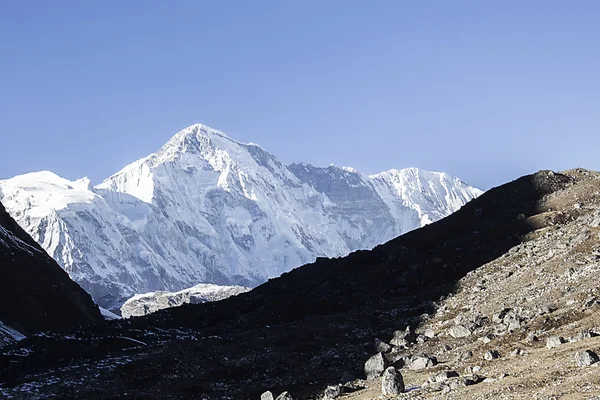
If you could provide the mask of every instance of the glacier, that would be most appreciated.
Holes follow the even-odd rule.
[[[370,249],[399,235],[447,216],[483,192],[448,174],[409,168],[365,176],[350,167],[318,167],[302,163],[286,165],[258,145],[241,143],[216,130],[197,123],[177,133],[157,152],[132,163],[94,187],[87,178],[70,181],[47,171],[31,173],[0,181],[0,198],[11,215],[102,307],[114,311],[133,294],[157,291],[175,292],[203,283],[252,287],[319,257],[339,257],[359,249]]]
[[[197,304],[201,303],[219,301],[235,295],[249,291],[250,288],[239,286],[223,286],[211,284],[198,284],[196,286],[176,292],[167,292],[159,291],[135,295],[126,301],[120,309],[123,318],[129,318],[133,316],[143,316],[157,311],[163,309],[182,305],[183,304]]]

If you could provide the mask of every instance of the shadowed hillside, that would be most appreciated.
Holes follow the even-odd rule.
[[[528,234],[552,222],[537,217],[547,211],[546,199],[560,192],[568,192],[595,177],[586,173],[557,173],[542,171],[491,190],[447,218],[397,238],[370,251],[360,251],[339,259],[321,259],[273,279],[250,292],[220,302],[167,309],[145,317],[99,325],[88,333],[82,333],[76,345],[58,338],[52,343],[44,342],[45,352],[36,351],[36,340],[22,342],[34,350],[27,365],[21,361],[0,375],[5,387],[17,387],[41,372],[60,377],[62,383],[42,386],[39,393],[51,393],[62,397],[110,398],[126,393],[135,393],[136,398],[160,398],[253,399],[269,388],[277,393],[287,389],[300,398],[310,398],[327,386],[364,377],[363,364],[374,352],[375,338],[390,340],[394,331],[426,321],[444,299],[456,292],[458,281],[481,266],[499,258],[524,241]],[[125,346],[106,346],[107,337],[123,336],[144,342]],[[71,349],[71,355],[58,362],[51,357],[53,346],[65,354],[64,349]],[[68,382],[83,376],[90,380],[86,387],[73,388]],[[54,375],[48,371],[62,365],[71,365],[71,372]],[[96,364],[92,371],[82,367],[84,360],[93,360]],[[110,368],[103,367],[102,362],[117,365]]]
[[[81,325],[100,321],[102,319],[98,308],[87,293],[66,274],[45,252],[8,214],[0,202],[0,320],[6,324],[26,335],[46,331],[62,332],[73,329]]]

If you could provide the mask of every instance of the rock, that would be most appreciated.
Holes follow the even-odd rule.
[[[482,367],[480,366],[469,366],[465,368],[465,374],[473,374],[481,371]]]
[[[551,337],[547,338],[546,345],[547,348],[549,349],[557,347],[564,343],[565,343],[565,341],[563,337],[557,337]]]
[[[600,212],[596,211],[593,215],[592,217],[592,221],[590,222],[590,226],[593,227],[600,227]]]
[[[390,343],[395,346],[408,347],[412,344],[416,342],[417,336],[414,330],[409,326],[407,326],[404,332],[399,330],[394,332],[394,336]]]
[[[576,342],[581,340],[590,338],[598,336],[596,333],[588,330],[587,330],[579,333],[573,337],[568,341],[572,342]]]
[[[457,361],[462,362],[462,361],[466,361],[473,357],[473,352],[469,350],[463,352],[458,356]]]
[[[433,366],[438,363],[436,358],[423,355],[423,356],[414,356],[408,365],[408,368],[411,370],[417,371],[425,369]]]
[[[289,392],[285,391],[279,395],[275,400],[294,400],[294,399]]]
[[[460,325],[456,325],[449,329],[448,334],[454,338],[462,338],[467,337],[471,335],[471,331],[467,328],[464,326]]]
[[[266,391],[261,395],[260,400],[274,400],[274,397],[272,392],[270,391]]]
[[[499,324],[503,323],[503,321],[508,312],[512,310],[510,308],[506,308],[497,313],[493,314],[492,318],[492,322]]]
[[[521,349],[517,348],[515,349],[509,353],[509,356],[513,357],[522,355],[523,353],[523,351]]]
[[[435,383],[444,382],[449,379],[452,378],[459,377],[459,374],[455,371],[441,371],[437,373],[432,375],[428,377],[428,383]]]
[[[438,392],[443,390],[448,387],[447,386],[441,383],[426,383],[420,387],[425,393],[431,392]]]
[[[496,337],[492,334],[488,334],[484,336],[480,339],[484,342],[483,343],[487,344],[488,343]]]
[[[323,394],[323,400],[331,400],[339,398],[344,392],[344,386],[340,384],[341,385],[329,386],[325,389],[325,390]]]
[[[529,332],[527,336],[525,340],[525,341],[529,343],[534,342],[539,340],[539,339],[535,332]]]
[[[376,339],[375,342],[375,348],[377,352],[381,352],[386,353],[392,350],[392,346],[378,339]]]
[[[380,352],[368,359],[364,367],[364,371],[366,376],[368,380],[374,379],[382,375],[385,370],[389,365],[389,361],[384,357],[383,353]]]
[[[590,350],[584,350],[586,351],[581,351],[576,353],[575,356],[575,360],[578,366],[582,367],[587,366],[589,366],[599,361],[599,359],[598,355],[594,352]]]
[[[484,355],[484,359],[489,361],[495,359],[499,358],[500,356],[499,352],[496,350],[489,350],[491,351],[487,351]]]
[[[585,308],[590,308],[594,306],[599,304],[598,298],[591,296],[585,300],[584,305]]]
[[[435,337],[435,332],[431,329],[427,329],[426,331],[425,329],[424,335],[425,337],[430,338],[430,339]]]
[[[397,395],[404,392],[405,387],[402,375],[393,367],[388,367],[385,371],[383,375],[382,382],[382,395]]]
[[[507,326],[509,331],[513,331],[518,329],[521,328],[521,322],[520,318],[513,316],[508,316],[504,318],[503,323]]]

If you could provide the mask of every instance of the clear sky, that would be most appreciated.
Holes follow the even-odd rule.
[[[335,164],[355,167],[363,173],[413,166],[452,173],[484,189],[538,169],[600,168],[600,1],[404,1],[400,0],[168,1],[143,0],[65,1],[0,0],[0,178],[38,170],[51,170],[69,179],[89,176],[95,184],[135,160],[159,149],[176,131],[199,121],[244,142],[256,142],[285,162],[305,161],[317,165]]]

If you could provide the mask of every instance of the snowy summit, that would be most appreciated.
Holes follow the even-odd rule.
[[[317,167],[307,164],[284,165],[274,156],[258,146],[241,143],[216,130],[197,124],[178,132],[157,152],[132,163],[93,188],[86,179],[71,182],[48,172],[28,174],[0,181],[0,199],[14,218],[103,307],[113,309],[135,294],[160,290],[175,292],[201,283],[253,286],[321,256],[331,257],[342,256],[358,249],[369,249],[394,237],[449,215],[482,192],[449,175],[416,169],[394,170],[367,177],[350,168],[333,166]]]

